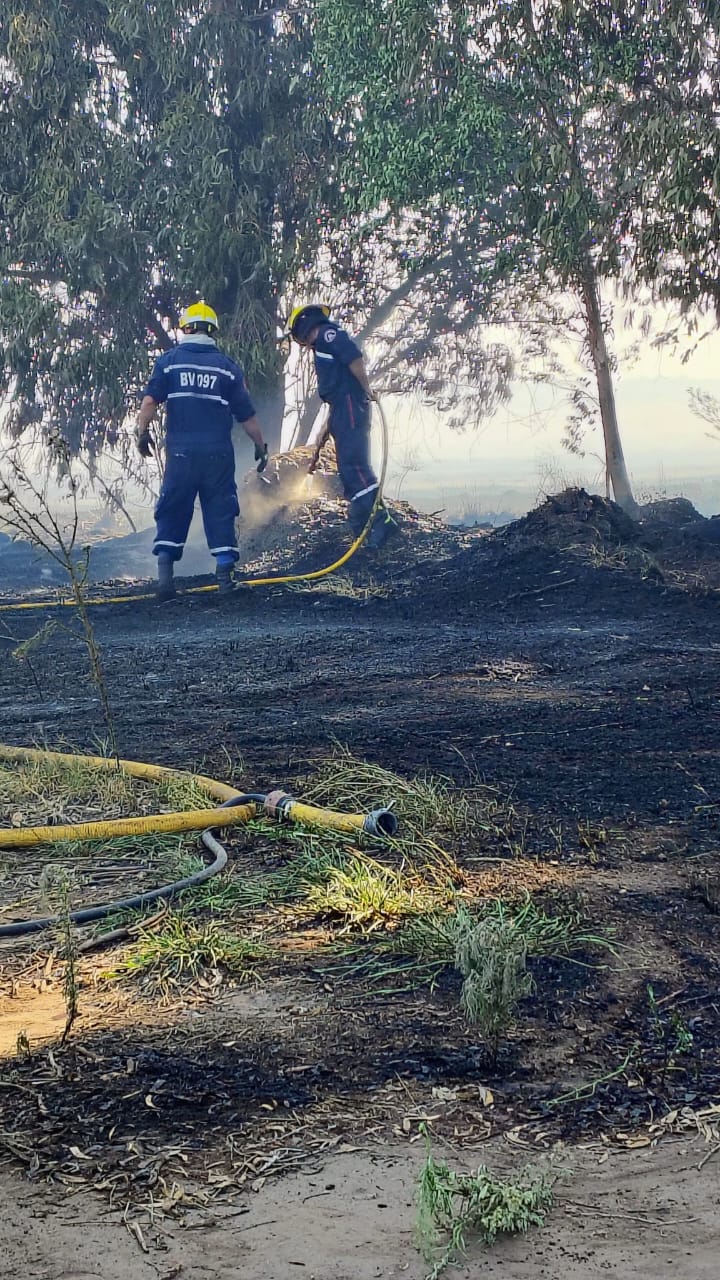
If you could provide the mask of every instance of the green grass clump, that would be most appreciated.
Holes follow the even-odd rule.
[[[188,811],[216,808],[220,802],[211,797],[194,776],[189,773],[176,773],[152,783],[161,806],[173,811]]]
[[[528,896],[520,906],[508,905],[499,900],[479,905],[472,910],[461,902],[452,914],[434,912],[407,923],[392,939],[392,948],[398,952],[417,958],[421,962],[442,966],[453,964],[459,943],[478,923],[494,921],[503,926],[508,925],[522,941],[528,957],[568,958],[579,951],[594,947],[613,950],[609,937],[589,930],[578,913],[572,911],[549,916]]]
[[[412,867],[393,868],[370,857],[359,849],[354,834],[338,832],[319,832],[276,826],[263,832],[292,850],[285,865],[267,872],[249,877],[227,873],[187,892],[182,901],[214,911],[259,910],[265,907],[286,907],[303,917],[318,915],[337,921],[342,930],[358,929],[364,932],[439,908],[453,900],[454,891],[435,876],[425,878],[421,871]],[[178,877],[190,874],[199,867],[199,860],[190,856],[177,867]]]
[[[143,867],[156,866],[160,869],[170,872],[187,853],[187,849],[198,843],[196,833],[187,834],[148,832],[138,836],[127,836],[98,840],[64,840],[33,846],[33,857],[40,859],[51,860],[59,857],[101,865],[103,858],[120,862],[130,860]]]
[[[203,809],[215,807],[216,803],[191,774],[171,775],[158,781],[137,778],[116,767],[99,767],[81,758],[60,761],[50,756],[0,764],[0,823],[20,820],[23,825],[101,820],[171,810]]]
[[[398,836],[384,843],[400,851],[407,860],[436,866],[439,872],[456,880],[462,879],[454,854],[447,848],[460,841],[471,850],[475,858],[483,850],[501,848],[504,855],[515,856],[523,852],[524,825],[508,800],[475,779],[470,786],[460,787],[449,777],[427,772],[408,778],[371,762],[356,757],[345,747],[338,744],[330,757],[302,787],[303,795],[308,801],[350,812],[363,812],[382,806],[391,808],[400,821]]]
[[[96,769],[79,758],[75,761],[58,761],[48,757],[3,764],[0,768],[0,819],[7,819],[13,811],[18,812],[27,825],[50,821],[64,821],[66,811],[87,810],[87,821],[103,816],[103,810],[109,810],[113,817],[119,812],[136,812],[137,789],[135,780],[117,768]]]
[[[436,886],[411,873],[391,868],[369,858],[358,854],[348,859],[342,867],[330,866],[323,870],[319,881],[308,880],[304,904],[310,912],[340,918],[344,929],[359,928],[366,931],[437,908],[442,899],[448,900],[449,890],[444,893]]]
[[[255,963],[269,956],[269,948],[258,938],[242,938],[223,929],[214,921],[197,923],[178,914],[169,914],[159,930],[140,932],[137,941],[128,948],[115,969],[103,976],[113,980],[136,977],[142,978],[147,989],[166,993],[171,989],[192,986],[201,979],[214,978],[221,972],[239,981],[246,981],[255,975]]]
[[[325,804],[352,812],[360,812],[381,806],[392,807],[400,819],[401,829],[409,835],[422,836],[435,831],[465,832],[470,824],[470,805],[464,793],[456,789],[451,779],[425,773],[410,780],[375,764],[356,758],[344,747],[338,746],[331,757],[304,789],[304,797],[310,802]]]
[[[428,982],[432,987],[445,969],[456,965],[459,944],[482,921],[519,921],[521,932],[525,930],[527,957],[546,956],[572,958],[575,953],[588,947],[601,947],[613,951],[609,938],[588,931],[578,914],[546,915],[531,900],[514,907],[495,901],[470,906],[448,890],[446,911],[436,904],[429,912],[397,918],[394,926],[384,932],[374,931],[371,945],[359,941],[342,947],[332,971],[368,983],[377,991],[379,984],[392,983],[386,990],[398,990],[396,979],[413,980],[410,989],[417,989],[417,982]]]

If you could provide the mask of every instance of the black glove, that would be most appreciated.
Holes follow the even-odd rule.
[[[141,456],[146,459],[150,457],[154,449],[155,444],[149,429],[146,428],[138,433],[136,441],[138,450]]]
[[[268,447],[265,442],[261,445],[256,444],[255,447],[254,457],[258,465],[256,469],[258,473],[262,473],[266,468],[268,461]]]

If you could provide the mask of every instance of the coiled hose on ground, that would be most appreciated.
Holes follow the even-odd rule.
[[[218,802],[215,808],[151,815],[143,817],[16,829],[0,829],[0,848],[25,848],[67,840],[86,841],[149,834],[200,831],[203,844],[215,860],[192,876],[125,899],[72,912],[69,918],[79,925],[101,920],[119,911],[137,909],[159,900],[169,900],[184,890],[203,883],[225,868],[228,854],[212,833],[214,828],[236,826],[261,815],[321,828],[351,832],[362,831],[373,836],[390,837],[397,831],[397,819],[390,809],[380,808],[365,814],[347,814],[300,803],[286,792],[237,794],[234,788],[203,775],[194,774],[190,777]],[[87,756],[0,744],[0,761],[52,761],[68,764],[82,764],[105,771],[113,771],[119,767],[129,776],[157,782],[189,776],[168,767],[126,760],[116,761],[107,757]],[[0,925],[0,938],[24,936],[57,925],[60,917],[52,916]]]

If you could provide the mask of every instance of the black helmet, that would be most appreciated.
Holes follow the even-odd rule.
[[[288,319],[288,329],[293,338],[299,341],[304,341],[313,328],[327,320],[330,315],[330,308],[328,304],[320,303],[312,303],[295,308]]]

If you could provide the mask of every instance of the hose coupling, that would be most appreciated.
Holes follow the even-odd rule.
[[[371,810],[364,819],[363,830],[368,834],[386,838],[393,837],[398,829],[398,818],[389,808]]]
[[[292,794],[278,789],[267,794],[264,801],[263,808],[264,815],[282,821],[286,818],[288,808],[294,801]]]

